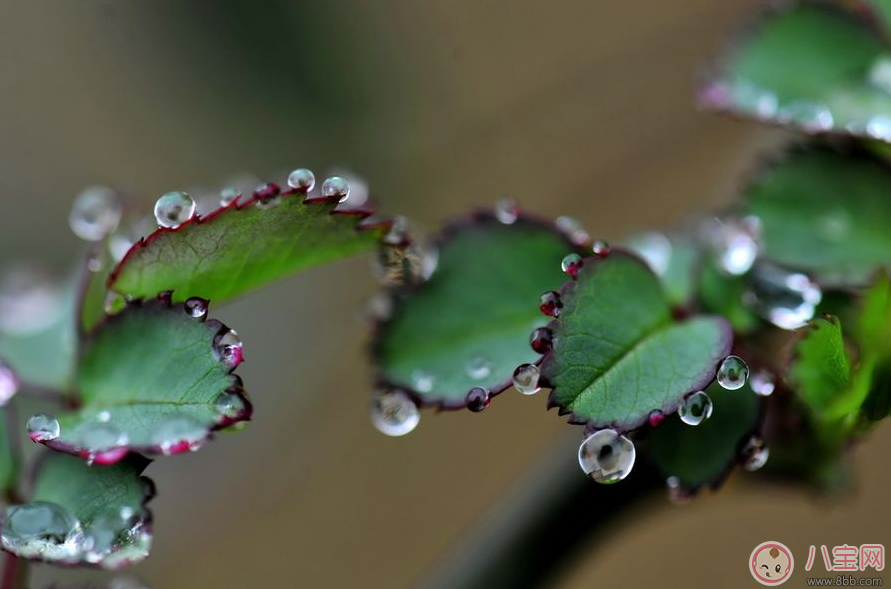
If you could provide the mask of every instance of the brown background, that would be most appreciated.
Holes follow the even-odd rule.
[[[99,183],[125,187],[143,196],[146,208],[163,191],[200,185],[214,187],[243,170],[277,180],[292,166],[345,167],[367,178],[383,211],[405,213],[432,227],[448,216],[509,193],[541,213],[577,215],[596,235],[615,240],[633,229],[671,225],[692,211],[713,209],[731,199],[756,150],[774,144],[779,136],[750,125],[696,112],[691,96],[697,67],[756,5],[742,0],[665,2],[400,1],[303,3],[234,1],[1,2],[0,21],[0,261],[32,256],[63,269],[77,245],[66,224],[69,202],[84,185]],[[543,412],[544,397],[508,396],[483,415],[424,415],[419,430],[404,439],[386,439],[372,431],[365,415],[369,372],[362,358],[366,335],[356,310],[374,287],[365,260],[353,260],[285,281],[215,313],[237,329],[247,342],[243,374],[258,408],[253,425],[238,436],[222,436],[199,453],[160,461],[148,471],[157,483],[155,551],[148,561],[132,570],[157,589],[264,586],[394,588],[415,584],[567,429],[556,415]],[[748,486],[737,476],[725,491],[680,508],[664,502],[607,531],[609,537],[568,570],[557,587],[634,586],[754,587],[745,567],[751,548],[766,539],[785,542],[800,562],[790,586],[802,586],[807,546],[887,542],[885,453],[891,435],[884,427],[855,455],[860,478],[855,492],[833,503],[797,491]],[[41,582],[107,577],[40,567]]]

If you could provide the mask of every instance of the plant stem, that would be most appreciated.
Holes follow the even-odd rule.
[[[605,537],[617,518],[630,513],[630,508],[663,488],[664,482],[654,471],[639,463],[626,480],[614,485],[599,485],[589,480],[580,472],[575,457],[579,442],[576,434],[560,442],[531,473],[520,482],[511,496],[505,499],[461,542],[459,547],[443,561],[421,585],[425,589],[492,589],[498,587],[525,589],[546,586],[599,534]]]

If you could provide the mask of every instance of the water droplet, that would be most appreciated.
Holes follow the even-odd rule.
[[[103,187],[90,187],[79,194],[74,201],[69,217],[69,224],[73,232],[82,239],[89,241],[100,241],[116,229],[121,219],[123,208],[119,197],[114,191]]]
[[[868,74],[868,78],[870,83],[885,92],[891,95],[891,58],[885,55],[881,55],[872,62]]]
[[[585,246],[590,240],[590,236],[578,219],[568,216],[561,216],[556,219],[555,223],[558,229],[566,235],[572,243],[578,246]]]
[[[628,247],[643,259],[655,274],[662,276],[667,272],[671,259],[673,248],[671,242],[666,236],[661,233],[655,232],[646,232],[632,237],[628,243]]]
[[[175,228],[193,217],[196,210],[196,205],[194,201],[187,193],[179,191],[172,191],[161,196],[157,201],[154,208],[154,215],[159,226],[167,228]]]
[[[704,391],[699,391],[690,395],[678,411],[678,413],[683,423],[693,426],[699,425],[710,417],[713,411],[713,405],[709,396]]]
[[[769,264],[760,264],[755,267],[744,302],[762,317],[778,327],[788,330],[792,330],[802,327],[814,316],[817,306],[822,300],[822,289],[804,273],[790,272]]]
[[[243,343],[235,330],[225,328],[215,337],[213,347],[216,355],[219,361],[229,368],[235,368],[243,361]]]
[[[777,112],[777,120],[783,123],[792,123],[798,125],[808,132],[821,132],[829,130],[833,127],[834,121],[833,116],[828,107],[822,104],[804,101],[794,101],[782,106]]]
[[[75,562],[79,557],[84,540],[84,534],[80,522],[70,511],[57,504],[43,501],[36,501],[27,504],[10,506],[6,508],[0,539],[5,549],[21,557],[59,562]]]
[[[769,449],[763,440],[756,436],[752,436],[745,444],[741,453],[743,464],[743,468],[748,471],[757,471],[765,465],[769,457]]]
[[[255,199],[257,207],[264,210],[273,208],[279,204],[281,200],[280,196],[281,192],[280,187],[274,183],[265,183],[257,187],[253,192],[253,198]]]
[[[592,247],[592,251],[596,256],[600,257],[604,257],[609,254],[611,249],[608,242],[598,239],[593,242]]]
[[[114,314],[123,310],[126,305],[126,298],[118,292],[112,291],[108,291],[105,296],[104,305],[104,309],[107,314]]]
[[[659,410],[655,410],[650,412],[648,416],[648,424],[652,427],[657,427],[665,420],[666,416]]]
[[[583,260],[579,254],[572,253],[565,256],[561,262],[561,267],[564,272],[571,277],[575,278],[577,276],[583,265]]]
[[[633,443],[627,438],[610,429],[605,429],[596,432],[589,436],[579,447],[578,458],[581,469],[593,480],[599,483],[606,484],[616,483],[628,476],[634,466],[636,451]]]
[[[669,476],[666,481],[666,487],[670,501],[674,504],[679,505],[689,503],[692,497],[690,493],[683,488],[678,477],[676,476]]]
[[[239,189],[228,187],[221,190],[220,193],[219,203],[221,207],[227,207],[231,205],[241,198],[242,193]]]
[[[165,418],[155,428],[150,437],[150,443],[162,453],[168,455],[183,452],[187,450],[192,451],[197,450],[207,437],[207,427],[191,417],[180,415]]]
[[[20,386],[20,382],[17,376],[10,366],[0,359],[0,406],[5,406],[18,390]]]
[[[539,384],[540,380],[540,370],[535,364],[524,364],[517,367],[513,373],[512,382],[515,389],[523,395],[531,395],[537,393],[541,388]]]
[[[729,355],[719,365],[716,378],[719,385],[725,389],[730,390],[737,390],[741,388],[746,384],[749,374],[749,368],[745,361],[741,358],[734,355]]]
[[[206,319],[209,307],[209,302],[205,299],[197,297],[191,297],[184,302],[184,309],[186,314],[195,319]]]
[[[349,197],[350,187],[347,180],[340,176],[332,176],[327,178],[326,178],[321,187],[321,195],[326,198],[331,199],[337,199],[337,202],[342,203]]]
[[[540,354],[544,354],[548,352],[552,349],[552,334],[549,329],[542,327],[543,328],[538,328],[533,331],[530,338],[530,345],[534,351]]]
[[[99,563],[102,568],[108,570],[117,570],[145,559],[149,554],[152,542],[152,535],[145,522],[139,521],[119,534],[115,550],[105,555]]]
[[[562,300],[558,292],[553,291],[549,291],[541,294],[539,309],[545,315],[551,317],[558,317],[563,307]]]
[[[101,514],[95,517],[85,530],[88,548],[84,551],[82,558],[88,562],[95,564],[100,562],[116,548],[120,541],[120,536],[128,526],[128,522],[118,513],[112,512],[111,513]]]
[[[467,373],[472,379],[479,380],[484,379],[490,376],[492,369],[492,363],[486,356],[477,353],[471,356],[468,360],[466,366]]]
[[[242,418],[245,414],[247,409],[243,396],[236,391],[231,390],[220,393],[214,400],[214,410],[220,415],[227,419],[232,420]]]
[[[307,193],[313,189],[315,185],[315,176],[311,170],[304,168],[299,168],[292,171],[287,178],[287,182],[290,187],[303,193]]]
[[[496,219],[503,224],[508,225],[515,223],[518,218],[520,213],[520,209],[518,201],[514,198],[510,197],[505,197],[497,201],[495,205],[494,212]]]
[[[411,378],[413,386],[418,392],[426,393],[432,391],[435,381],[435,377],[430,373],[421,369],[414,369],[411,375]]]
[[[474,412],[481,412],[489,406],[491,402],[490,390],[482,387],[474,387],[467,393],[465,401],[468,409]]]
[[[885,141],[891,141],[891,117],[884,115],[877,115],[871,118],[870,118],[866,125],[866,132],[871,137]]]
[[[704,231],[706,240],[711,250],[719,269],[727,274],[736,276],[744,274],[751,269],[759,253],[759,241],[761,237],[761,222],[757,217],[749,216],[742,218],[727,218],[723,220],[715,219],[707,224]]]
[[[30,439],[35,442],[41,442],[52,441],[58,438],[61,433],[60,425],[57,419],[50,415],[42,413],[37,413],[30,418],[27,423],[27,428]]]
[[[755,393],[761,396],[769,396],[775,391],[775,383],[774,376],[767,369],[759,369],[752,373],[749,381],[750,387]]]
[[[415,402],[402,390],[389,390],[387,391],[377,391],[372,397],[370,408],[370,416],[372,423],[377,430],[385,435],[394,437],[406,435],[415,429],[420,419],[420,414]]]

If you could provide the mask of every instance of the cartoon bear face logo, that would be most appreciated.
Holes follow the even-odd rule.
[[[786,581],[793,570],[794,562],[791,552],[786,546],[780,543],[771,541],[760,544],[752,553],[750,559],[750,570],[757,581],[765,585],[778,585]]]

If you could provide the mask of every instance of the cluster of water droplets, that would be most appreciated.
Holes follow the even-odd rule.
[[[411,222],[406,217],[398,216],[391,220],[391,226],[381,240],[381,244],[373,260],[372,272],[382,284],[389,287],[419,284],[429,279],[437,267],[439,256],[438,248]]]
[[[112,569],[144,559],[148,554],[151,542],[151,535],[144,521],[133,508],[125,506],[116,511],[110,510],[95,517],[85,525],[69,510],[55,503],[43,501],[29,503],[7,507],[0,537],[4,549],[24,558],[36,559],[65,564],[89,563]]]
[[[579,447],[578,456],[579,464],[583,472],[593,480],[603,484],[611,484],[622,480],[629,475],[635,463],[636,453],[635,446],[631,440],[611,429],[604,429],[596,432],[587,437]]]
[[[749,379],[749,367],[743,359],[733,354],[723,359],[716,370],[716,381],[724,389],[734,391],[741,389]],[[683,423],[693,426],[699,425],[711,417],[713,410],[713,402],[705,391],[696,391],[688,396],[678,411],[678,415]]]

